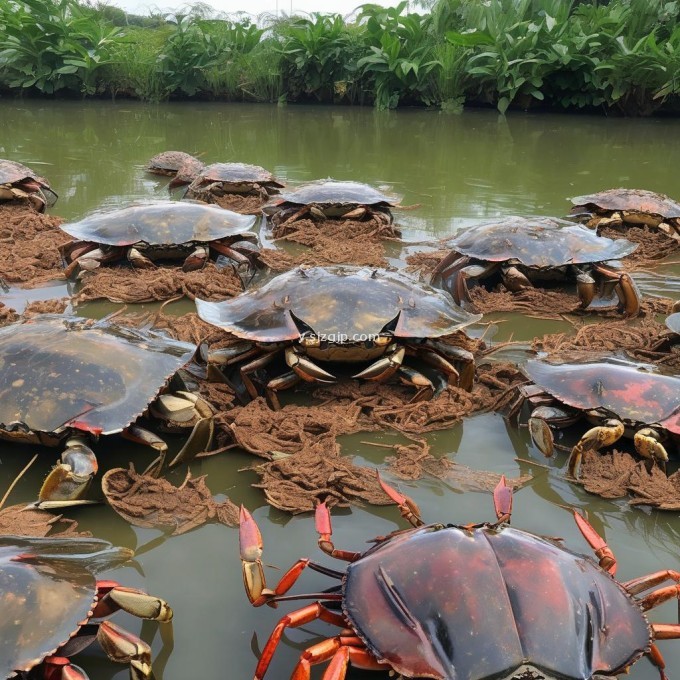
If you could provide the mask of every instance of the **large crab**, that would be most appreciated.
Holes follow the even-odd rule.
[[[295,190],[282,192],[265,210],[275,225],[286,225],[303,218],[330,219],[345,219],[360,220],[366,218],[375,218],[386,227],[392,224],[393,218],[390,208],[394,207],[401,201],[401,197],[385,193],[367,184],[350,181],[338,181],[329,179],[309,183],[299,187]]]
[[[493,493],[498,522],[462,525],[424,524],[413,501],[381,481],[384,490],[399,506],[402,514],[414,527],[374,539],[375,545],[360,553],[334,547],[329,510],[323,502],[315,509],[318,544],[323,553],[350,563],[342,572],[303,558],[297,561],[272,589],[267,588],[261,559],[262,542],[258,527],[247,509],[241,508],[240,539],[244,586],[253,606],[272,605],[291,599],[309,599],[315,602],[282,617],[263,647],[254,680],[263,679],[286,629],[303,626],[318,619],[340,628],[340,633],[303,650],[291,679],[310,680],[310,666],[330,661],[323,680],[343,680],[349,664],[366,670],[386,671],[404,678],[431,678],[439,680],[479,680],[499,678],[590,680],[596,675],[613,676],[624,672],[644,654],[658,667],[664,680],[664,662],[655,640],[680,638],[680,624],[649,624],[644,612],[680,595],[680,571],[664,570],[625,582],[615,581],[616,561],[612,551],[584,517],[574,512],[576,524],[594,551],[599,563],[554,541],[509,526],[513,496],[503,477]],[[306,567],[341,582],[321,593],[286,595]],[[658,588],[665,581],[675,581],[673,585]]]
[[[47,180],[33,172],[30,168],[18,162],[0,159],[0,201],[25,200],[38,212],[44,212],[45,208],[54,204],[57,199],[57,194],[51,189]]]
[[[284,185],[268,171],[259,166],[241,163],[217,163],[202,167],[192,179],[186,172],[179,173],[172,184],[177,185],[191,181],[185,196],[209,202],[215,202],[215,197],[220,197],[227,194],[252,195],[259,196],[263,201],[267,201],[271,195],[276,194]]]
[[[63,224],[59,227],[77,240],[66,244],[60,249],[67,264],[67,276],[79,269],[90,271],[105,263],[126,258],[135,268],[155,268],[154,260],[183,258],[183,271],[200,270],[208,260],[211,251],[224,255],[239,265],[250,266],[251,249],[238,242],[257,241],[256,235],[249,231],[255,221],[254,217],[246,216],[197,202],[153,201],[120,209],[96,212],[77,222]]]
[[[569,461],[569,473],[578,479],[582,455],[585,450],[597,450],[612,445],[625,435],[633,438],[636,451],[641,457],[664,464],[668,459],[666,445],[680,435],[680,376],[656,372],[656,367],[637,364],[621,360],[581,357],[579,361],[556,363],[536,359],[528,361],[524,370],[534,384],[520,387],[521,396],[511,411],[511,417],[517,413],[523,401],[527,399],[533,408],[529,422],[529,429],[533,440],[544,455],[551,456],[555,447],[551,427],[564,427],[574,423],[584,416],[596,426],[584,433],[572,450]]]
[[[445,374],[451,384],[471,390],[474,374],[474,360],[471,353],[437,340],[478,320],[480,316],[467,313],[454,304],[448,295],[397,272],[345,266],[298,269],[278,276],[257,290],[247,292],[236,298],[217,303],[196,299],[198,315],[204,320],[253,343],[228,359],[230,363],[250,359],[239,371],[251,397],[258,396],[251,375],[283,354],[291,372],[267,382],[266,393],[271,405],[278,407],[277,391],[291,387],[300,381],[327,383],[336,382],[336,376],[321,366],[330,364],[365,364],[364,369],[352,376],[358,379],[383,381],[397,374],[402,381],[417,388],[415,400],[431,397],[434,390],[432,382],[421,373],[403,364],[405,355],[416,355]]]
[[[675,240],[680,240],[680,204],[665,195],[649,191],[619,188],[571,198],[573,207],[570,213],[586,221],[588,227],[599,228],[606,226],[621,228],[628,226],[646,226],[658,229]]]
[[[500,282],[510,291],[518,291],[551,281],[574,281],[582,308],[607,308],[618,305],[626,316],[638,315],[640,307],[640,295],[630,275],[611,264],[634,251],[637,245],[623,239],[614,240],[598,236],[588,229],[563,220],[541,217],[531,218],[511,217],[474,226],[446,242],[446,247],[452,251],[440,261],[432,275],[432,282],[438,282],[451,293],[457,302],[472,305],[468,282],[477,281],[490,286]]]
[[[168,623],[174,614],[165,601],[136,589],[124,587],[112,580],[98,581],[95,574],[130,559],[133,555],[131,550],[115,547],[105,541],[86,538],[30,538],[14,536],[0,536],[0,609],[3,614],[0,624],[0,678],[38,678],[42,680],[88,680],[83,669],[69,660],[96,640],[111,661],[129,664],[131,680],[149,680],[153,677],[151,667],[151,649],[146,642],[112,622],[103,619],[121,609],[137,617]]]
[[[151,469],[159,470],[167,451],[166,441],[134,422],[149,408],[152,415],[173,427],[192,432],[175,462],[180,462],[209,447],[212,436],[212,408],[200,398],[188,392],[167,393],[156,398],[176,372],[193,357],[194,345],[169,339],[162,334],[123,327],[103,320],[96,323],[75,317],[44,315],[25,323],[9,325],[0,329],[0,439],[16,442],[52,446],[65,445],[60,464],[54,467],[42,486],[38,499],[53,507],[77,503],[84,495],[97,470],[97,460],[88,442],[102,435],[121,433],[128,438],[149,445],[159,454]]]

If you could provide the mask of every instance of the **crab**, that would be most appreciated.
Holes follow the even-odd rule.
[[[215,202],[215,198],[227,194],[237,194],[242,195],[253,194],[266,201],[284,185],[268,171],[259,166],[240,163],[216,163],[204,167],[196,173],[187,189],[186,196],[211,203]],[[175,184],[184,183],[184,179],[176,178]],[[190,179],[188,174],[185,179]]]
[[[151,649],[146,642],[110,621],[101,619],[122,610],[140,618],[169,623],[174,613],[166,601],[136,589],[124,587],[111,580],[97,581],[96,573],[130,559],[134,555],[131,550],[115,547],[105,541],[87,538],[30,538],[14,536],[0,536],[0,603],[3,614],[0,630],[0,678],[38,678],[46,680],[88,680],[85,671],[71,662],[70,658],[97,640],[110,660],[129,664],[131,680],[152,679]]]
[[[367,364],[352,378],[382,382],[396,374],[405,383],[418,389],[413,401],[431,397],[434,392],[433,384],[425,375],[403,364],[405,355],[415,355],[445,374],[449,383],[470,391],[474,376],[474,358],[470,352],[437,340],[478,320],[481,316],[468,313],[458,307],[447,294],[413,280],[402,274],[385,270],[343,266],[298,269],[278,276],[257,290],[249,291],[234,299],[216,303],[196,299],[197,311],[202,319],[252,343],[227,356],[225,364],[251,360],[239,369],[249,395],[254,398],[259,394],[250,376],[282,354],[291,372],[269,381],[265,391],[271,406],[279,408],[277,392],[291,387],[301,381],[333,384],[338,378],[319,364]]]
[[[197,158],[187,153],[179,151],[167,151],[158,154],[149,160],[146,169],[149,173],[172,177],[174,179],[170,183],[170,188],[190,183],[195,176],[204,168],[204,164]]]
[[[77,222],[62,224],[59,228],[76,239],[59,248],[66,263],[66,273],[68,277],[77,270],[90,271],[105,263],[126,258],[134,268],[155,268],[154,260],[184,258],[183,271],[190,271],[202,268],[208,260],[211,251],[228,257],[239,266],[250,267],[253,251],[242,243],[246,241],[256,242],[257,236],[249,231],[255,221],[255,217],[242,215],[198,202],[154,201],[120,209],[96,212]]]
[[[386,227],[392,224],[393,218],[390,208],[399,204],[401,197],[384,193],[367,184],[349,181],[339,181],[328,179],[305,184],[293,191],[285,191],[264,209],[276,226],[290,224],[302,218],[357,220],[374,217]]]
[[[582,226],[553,218],[534,218],[510,217],[505,219],[473,226],[445,243],[452,251],[436,266],[430,282],[440,283],[445,290],[449,291],[457,302],[474,307],[469,292],[469,281],[482,281],[487,285],[493,285],[500,280],[509,291],[519,291],[547,281],[575,281],[582,309],[619,307],[626,316],[634,317],[640,312],[640,294],[632,278],[612,263],[634,251],[638,246],[624,239],[614,240],[598,236]]]
[[[604,191],[589,195],[578,196],[570,199],[574,206],[570,213],[586,221],[587,226],[599,229],[604,226],[621,227],[642,225],[657,229],[674,239],[680,242],[680,204],[665,195],[649,191],[619,188]]]
[[[168,448],[165,440],[134,422],[149,408],[150,414],[171,426],[191,433],[185,445],[172,463],[177,464],[208,448],[213,437],[212,409],[201,397],[185,391],[159,395],[173,375],[192,358],[196,346],[173,340],[159,333],[128,328],[104,320],[95,322],[73,317],[41,315],[28,322],[10,325],[0,328],[0,438],[12,442],[64,447],[60,463],[53,468],[40,489],[39,500],[41,507],[61,507],[80,503],[97,471],[97,460],[88,443],[102,435],[121,433],[128,439],[148,445],[159,454],[148,470],[160,470]]]
[[[665,445],[680,435],[680,376],[656,372],[656,367],[613,359],[605,360],[585,356],[576,362],[554,363],[538,359],[528,361],[524,370],[534,384],[520,387],[520,397],[511,410],[509,417],[517,415],[523,402],[527,399],[533,408],[529,422],[529,431],[534,442],[545,456],[550,457],[554,451],[554,440],[551,427],[564,427],[574,423],[584,416],[596,426],[583,434],[577,444],[572,448],[569,460],[569,474],[578,480],[583,452],[587,450],[597,451],[618,441],[624,435],[633,438],[636,451],[641,457],[663,465],[669,459]]]
[[[38,212],[44,212],[46,208],[54,204],[58,198],[56,193],[51,189],[47,180],[33,172],[30,168],[18,162],[0,159],[0,201],[25,200]]]
[[[374,545],[362,553],[339,549],[333,544],[330,514],[324,502],[314,512],[319,548],[329,556],[350,563],[343,571],[335,570],[306,558],[298,559],[272,590],[267,587],[262,562],[262,540],[256,523],[245,507],[240,510],[240,547],[244,586],[252,606],[275,606],[289,599],[307,599],[315,602],[282,617],[264,646],[255,673],[255,680],[264,678],[283,633],[318,619],[341,629],[339,633],[303,650],[291,679],[309,680],[311,666],[329,661],[323,680],[343,680],[349,665],[408,678],[484,680],[494,678],[561,678],[565,680],[590,680],[597,675],[614,676],[627,671],[643,654],[650,659],[665,680],[663,659],[655,640],[680,638],[680,624],[648,623],[645,612],[680,596],[680,571],[664,570],[624,582],[615,581],[616,560],[608,545],[583,516],[574,511],[575,522],[599,561],[566,548],[558,541],[510,527],[512,493],[503,476],[493,492],[497,522],[476,524],[424,524],[414,502],[380,480],[381,485],[413,527],[374,539]],[[318,594],[286,595],[307,567],[340,582]],[[674,581],[673,586],[657,587],[665,581]]]

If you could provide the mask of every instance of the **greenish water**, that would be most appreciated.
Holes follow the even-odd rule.
[[[490,110],[450,116],[420,110],[383,113],[365,109],[204,104],[143,105],[129,102],[0,102],[0,157],[21,161],[46,175],[61,198],[52,212],[72,220],[101,205],[121,205],[136,197],[165,195],[167,181],[149,176],[142,170],[149,157],[168,148],[200,153],[205,161],[240,161],[262,165],[288,183],[331,177],[388,186],[404,196],[403,205],[420,204],[419,208],[396,215],[408,241],[418,241],[453,232],[479,218],[511,214],[567,214],[570,196],[617,186],[644,188],[680,197],[675,163],[680,151],[680,122],[672,120],[632,120],[550,115],[519,115],[502,118]],[[213,524],[179,537],[166,537],[158,531],[130,527],[103,505],[67,512],[97,536],[137,549],[137,564],[116,570],[111,577],[166,597],[175,609],[173,642],[163,642],[155,624],[141,624],[122,614],[115,619],[153,642],[156,678],[178,680],[189,677],[243,679],[252,677],[258,650],[279,617],[294,607],[251,609],[243,592],[236,530]],[[563,480],[564,454],[547,462],[530,442],[525,430],[509,429],[499,415],[476,416],[447,431],[429,436],[434,452],[460,463],[509,475],[532,472],[535,480],[515,495],[513,522],[519,528],[562,538],[576,550],[588,551],[563,504],[585,509],[618,556],[621,581],[662,568],[680,569],[680,517],[631,508],[623,501],[603,501]],[[192,465],[193,475],[207,474],[211,492],[248,505],[260,525],[265,543],[265,563],[285,569],[302,555],[331,564],[318,550],[312,516],[290,517],[265,505],[260,491],[250,488],[257,476],[240,470],[254,462],[248,455],[231,452]],[[427,479],[400,486],[420,504],[426,520],[464,523],[493,519],[491,495],[457,492],[443,481]],[[355,508],[333,512],[335,545],[351,550],[364,550],[366,540],[404,526],[395,508]],[[288,678],[301,649],[336,630],[324,624],[311,624],[285,634],[267,678]],[[364,441],[394,443],[402,440],[393,435],[371,433],[342,438],[343,453],[356,455],[358,463],[380,467],[386,449],[367,446]],[[103,467],[125,466],[132,457],[142,470],[150,454],[114,437],[96,447]],[[495,315],[499,338],[527,339],[563,326],[506,315]],[[46,450],[8,500],[10,504],[31,501],[57,454]],[[100,653],[89,650],[77,659],[94,680],[128,677],[124,667],[108,663]],[[7,484],[27,461],[31,449],[0,445],[0,488]],[[661,642],[671,679],[680,672],[680,641]],[[315,592],[332,584],[323,576],[309,572],[302,576],[297,592]],[[645,278],[645,288],[678,294],[677,284],[656,276]],[[651,613],[652,621],[677,622],[677,604],[669,603]],[[659,677],[645,659],[631,671],[635,680]],[[98,317],[114,306],[86,305],[79,312]],[[56,298],[64,287],[28,293]],[[381,674],[350,671],[349,678],[372,678]],[[171,476],[179,484],[185,472],[181,469]],[[271,584],[282,572],[269,570]],[[518,463],[516,457],[541,464]]]

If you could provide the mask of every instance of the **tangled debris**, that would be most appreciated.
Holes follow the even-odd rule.
[[[612,227],[604,227],[599,230],[599,235],[611,238],[625,238],[630,241],[638,244],[638,248],[622,260],[623,267],[628,271],[634,271],[658,264],[659,260],[678,253],[680,249],[680,242],[657,229],[650,228],[646,226],[630,226],[623,230]]]
[[[220,196],[208,191],[199,191],[195,193],[193,192],[187,192],[187,198],[198,200],[211,204],[217,205],[222,208],[245,215],[260,215],[263,207],[270,199],[254,194],[238,194],[226,193]]]
[[[7,306],[0,302],[0,325],[5,325],[17,321],[20,317],[14,309]]]
[[[209,300],[221,300],[238,295],[244,288],[242,280],[231,266],[219,269],[211,262],[200,270],[185,272],[178,267],[160,267],[148,270],[119,267],[101,267],[90,274],[84,279],[83,286],[74,298],[74,303],[103,299],[119,303],[144,303],[174,299],[185,296],[192,300],[198,297]]]
[[[11,535],[37,537],[55,536],[64,537],[72,537],[76,536],[85,537],[91,536],[91,532],[77,532],[77,521],[56,515],[44,510],[20,504],[0,509],[0,535]]]
[[[650,467],[647,462],[635,459],[631,454],[614,450],[609,453],[600,453],[589,450],[584,452],[581,464],[581,476],[580,481],[588,492],[606,498],[620,498],[630,495],[629,505],[648,505],[660,510],[675,511],[680,510],[680,470],[669,476],[656,465]]]
[[[0,278],[9,283],[19,283],[34,286],[49,280],[64,279],[62,259],[57,248],[73,239],[60,230],[59,226],[64,220],[60,218],[38,213],[29,205],[19,202],[3,202],[0,206],[0,241],[3,251],[3,256],[0,260]]]
[[[330,238],[334,241],[356,241],[357,239],[371,241],[379,241],[383,239],[400,239],[401,233],[394,224],[388,224],[382,219],[372,217],[366,220],[331,219],[316,221],[309,219],[302,219],[291,222],[284,222],[272,225],[271,232],[273,240],[286,240],[311,247],[323,240]]]
[[[102,488],[108,504],[124,519],[135,526],[160,529],[174,535],[182,534],[209,522],[219,522],[228,526],[238,526],[238,507],[228,499],[222,502],[216,502],[205,482],[206,476],[192,477],[189,470],[181,486],[176,487],[166,480],[147,474],[138,474],[131,463],[128,470],[119,468],[108,471],[102,479]]]

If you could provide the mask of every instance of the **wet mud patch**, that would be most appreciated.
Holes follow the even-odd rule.
[[[118,303],[144,303],[169,300],[186,297],[192,300],[198,297],[209,300],[222,300],[240,294],[244,288],[241,279],[232,267],[218,268],[211,262],[200,270],[185,272],[178,267],[161,267],[145,270],[122,267],[103,267],[87,275],[80,289],[73,299],[75,303],[104,299]]]
[[[258,195],[229,194],[229,193],[219,196],[210,192],[202,191],[197,192],[187,191],[186,198],[201,201],[209,204],[216,205],[222,208],[245,215],[260,215],[262,211],[263,206],[268,202],[269,198],[265,199]]]
[[[26,204],[17,202],[0,203],[0,242],[4,256],[0,260],[0,279],[13,284],[21,284],[25,286],[34,286],[46,281],[64,279],[62,258],[57,248],[73,239],[58,228],[65,220],[39,213]]]
[[[647,461],[638,460],[628,453],[615,450],[609,453],[599,453],[589,450],[584,452],[581,464],[581,477],[579,481],[588,492],[609,499],[619,498],[630,496],[629,505],[649,505],[659,510],[680,511],[680,470],[669,476],[657,465],[652,465]]]
[[[9,535],[39,537],[53,536],[66,537],[86,537],[93,536],[90,532],[78,532],[76,520],[66,518],[61,515],[56,515],[44,510],[20,504],[0,509],[0,535]]]
[[[108,471],[102,480],[102,487],[107,501],[113,510],[129,523],[139,527],[156,528],[173,535],[179,535],[210,522],[219,522],[228,526],[238,526],[238,507],[228,499],[219,502],[214,499],[206,483],[206,476],[192,477],[190,470],[179,487],[175,486],[165,479],[146,474],[138,474],[131,463],[129,470],[119,468]]]

